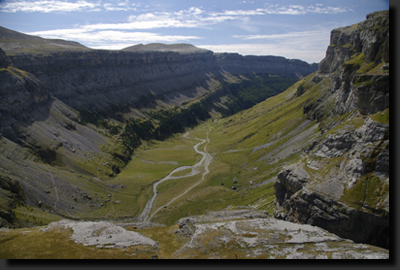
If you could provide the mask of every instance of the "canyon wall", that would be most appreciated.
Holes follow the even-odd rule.
[[[311,144],[304,152],[301,160],[285,168],[278,174],[275,189],[277,209],[274,216],[290,221],[310,224],[322,227],[340,236],[361,242],[389,248],[389,91],[389,11],[370,13],[366,20],[358,24],[333,30],[331,34],[331,43],[327,49],[326,56],[320,63],[318,72],[306,83],[315,85],[322,81],[330,81],[329,86],[321,92],[318,98],[306,102],[302,108],[309,119],[319,122],[320,137]]]
[[[93,50],[91,51],[49,53],[45,54],[17,54],[8,56],[14,66],[20,69],[34,74],[54,96],[75,109],[85,108],[91,110],[100,111],[109,106],[124,103],[135,103],[140,97],[152,94],[170,104],[178,105],[182,102],[196,98],[210,91],[215,90],[212,85],[212,80],[223,81],[228,73],[234,76],[240,75],[251,77],[255,75],[293,77],[301,78],[315,71],[317,66],[298,60],[290,60],[282,57],[270,56],[243,56],[236,54],[216,54],[205,50],[192,53],[183,53],[172,51],[112,51]]]

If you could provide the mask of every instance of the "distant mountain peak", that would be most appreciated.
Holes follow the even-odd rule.
[[[194,46],[190,44],[183,43],[177,44],[171,44],[155,43],[151,43],[146,45],[140,44],[136,45],[122,49],[122,51],[141,52],[146,52],[155,51],[164,52],[168,51],[182,53],[200,53],[211,52],[208,50],[199,48]]]
[[[86,51],[91,49],[77,42],[58,39],[48,39],[42,38],[37,36],[29,35],[5,28],[0,26],[0,47],[8,54],[38,53],[45,53],[57,51]]]

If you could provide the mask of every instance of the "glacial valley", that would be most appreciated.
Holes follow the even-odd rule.
[[[119,51],[94,50],[74,42],[49,40],[25,35],[0,26],[0,258],[160,258],[164,259],[181,258],[201,259],[208,258],[276,258],[389,259],[389,207],[389,11],[371,13],[361,23],[332,30],[325,58],[318,64],[276,56],[245,56],[227,53],[216,53],[186,44],[154,44],[133,46]]]

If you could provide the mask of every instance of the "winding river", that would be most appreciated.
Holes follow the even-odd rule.
[[[153,187],[153,191],[154,195],[147,203],[142,212],[137,219],[141,222],[145,222],[150,220],[158,211],[167,206],[188,192],[203,181],[205,177],[209,172],[209,168],[208,168],[212,158],[210,154],[206,150],[207,145],[206,144],[203,151],[198,150],[198,147],[206,143],[209,144],[208,131],[207,134],[207,139],[203,139],[188,137],[189,133],[188,132],[182,136],[185,138],[190,138],[195,139],[201,141],[193,147],[195,152],[202,155],[202,159],[194,165],[190,166],[182,166],[177,168],[172,171],[166,176],[158,181],[154,182]],[[204,171],[200,180],[195,184],[189,188],[184,192],[175,197],[170,201],[166,204],[158,209],[150,216],[155,200],[158,194],[157,191],[157,186],[161,183],[170,180],[183,178],[190,177],[196,175],[200,173],[204,166]],[[180,171],[186,170],[187,169],[191,169],[190,173],[180,176],[171,176]]]

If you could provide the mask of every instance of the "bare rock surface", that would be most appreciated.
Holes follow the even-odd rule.
[[[275,258],[298,259],[312,258],[355,259],[382,259],[389,258],[389,251],[384,249],[362,244],[356,244],[349,240],[343,239],[316,226],[298,224],[264,216],[264,213],[249,209],[240,209],[242,210],[213,212],[203,216],[184,218],[179,221],[180,232],[189,237],[190,241],[173,255],[177,258],[197,258],[200,253],[202,257],[206,253],[208,258],[227,258],[231,257],[244,258]],[[249,215],[254,215],[254,218],[239,219]]]
[[[100,247],[105,246],[111,248],[122,248],[134,245],[144,245],[157,246],[156,242],[149,238],[144,236],[138,232],[128,231],[121,227],[105,221],[97,222],[80,222],[68,220],[61,220],[61,221],[50,223],[47,227],[41,230],[45,231],[55,227],[65,228],[70,227],[74,232],[71,238],[77,243],[87,246],[96,246]]]
[[[289,221],[319,226],[342,237],[361,243],[367,243],[389,249],[389,165],[390,161],[389,146],[389,122],[385,117],[389,112],[389,60],[388,56],[389,18],[389,11],[381,11],[368,14],[366,20],[354,25],[332,30],[331,41],[324,58],[319,65],[319,70],[312,80],[317,84],[329,76],[324,93],[313,101],[304,103],[303,110],[307,117],[318,122],[321,133],[305,150],[302,154],[303,159],[283,168],[278,174],[274,185],[277,207],[274,216]],[[303,168],[306,173],[299,173]]]

